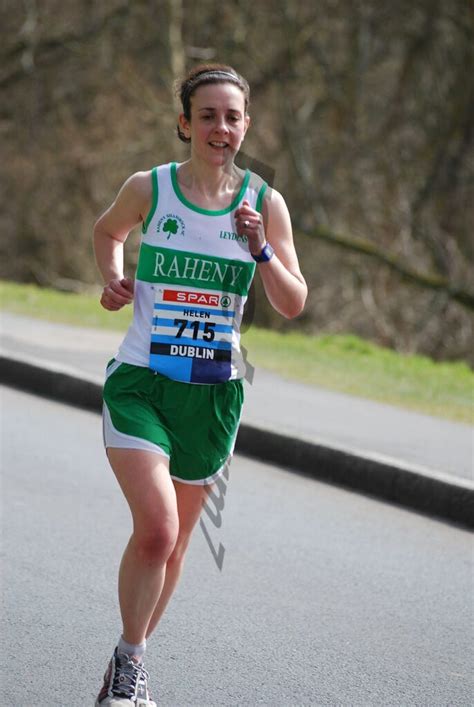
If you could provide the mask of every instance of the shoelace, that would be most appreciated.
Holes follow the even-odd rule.
[[[118,655],[115,660],[115,671],[112,686],[112,692],[113,696],[129,698],[135,698],[137,693],[137,683],[143,672],[146,672],[143,667],[126,656]]]
[[[141,669],[138,684],[137,696],[139,696],[147,699],[149,698],[148,689],[148,685],[147,685],[149,678],[149,674],[146,669],[142,666],[140,666]]]

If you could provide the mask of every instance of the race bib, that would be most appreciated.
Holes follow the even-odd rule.
[[[235,316],[237,294],[190,287],[167,285],[156,285],[150,351],[150,368],[174,380],[195,383],[215,383],[230,380],[231,374],[233,320]]]

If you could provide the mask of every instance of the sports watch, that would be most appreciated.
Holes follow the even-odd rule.
[[[255,255],[251,254],[254,260],[259,263],[264,262],[268,262],[272,258],[274,254],[274,250],[272,246],[267,242],[263,247],[259,255]]]

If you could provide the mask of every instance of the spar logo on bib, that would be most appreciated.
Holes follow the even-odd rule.
[[[164,290],[163,295],[163,301],[171,301],[191,305],[189,304],[199,305],[212,306],[219,307],[220,295],[215,293],[200,292],[192,291]]]
[[[181,217],[177,215],[172,213],[168,213],[160,219],[157,225],[157,232],[162,233],[166,235],[168,240],[173,236],[179,235],[184,237],[185,230],[185,226],[184,222]]]

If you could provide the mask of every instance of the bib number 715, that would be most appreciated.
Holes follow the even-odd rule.
[[[179,319],[175,319],[174,324],[179,327],[175,337],[180,339],[187,328],[191,328],[193,331],[192,337],[194,341],[198,338],[200,327],[200,321],[194,321],[190,322],[187,320]],[[215,330],[214,332],[215,323],[211,322],[205,322],[203,328],[202,339],[209,342],[214,340],[215,336]]]

